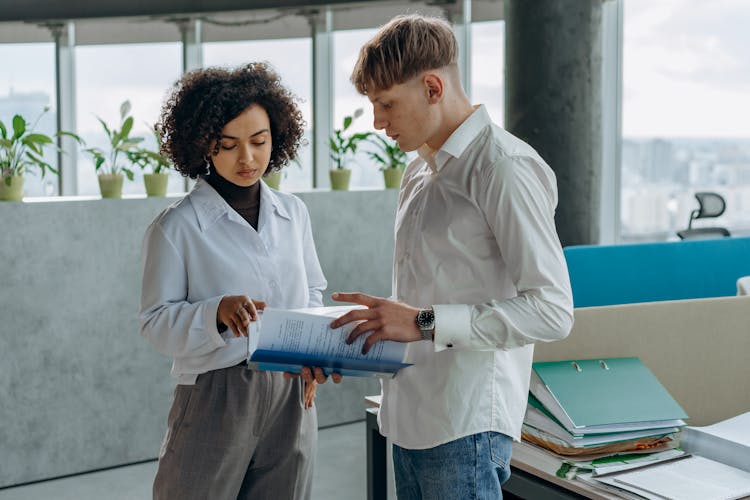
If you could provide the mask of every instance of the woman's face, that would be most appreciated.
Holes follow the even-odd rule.
[[[239,115],[224,126],[221,131],[221,138],[218,145],[218,154],[212,154],[212,163],[220,176],[238,186],[248,187],[256,183],[265,172],[270,160],[272,145],[272,140],[269,117],[265,109],[254,104],[247,108]],[[215,144],[211,144],[211,152],[215,150]]]

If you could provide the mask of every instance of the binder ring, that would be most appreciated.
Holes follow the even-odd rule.
[[[575,368],[577,372],[581,372],[582,370],[582,369],[578,364],[578,363],[574,361],[570,364]]]
[[[609,368],[605,361],[604,360],[600,360],[599,363],[602,368],[606,370],[609,370]]]

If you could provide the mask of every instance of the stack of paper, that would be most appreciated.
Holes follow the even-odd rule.
[[[642,466],[646,464],[675,459],[685,454],[681,449],[676,449],[675,434],[684,426],[687,415],[645,365],[637,358],[609,358],[601,359],[534,363],[530,387],[529,403],[522,432],[524,440],[562,459],[558,475],[572,478],[581,470],[592,470],[596,474]]]
[[[740,415],[709,426],[699,427],[687,427],[682,434],[681,443],[682,447],[688,452],[708,458],[750,472],[750,411]]]
[[[733,500],[750,496],[750,412],[704,427],[688,427],[683,431],[682,444],[685,450],[693,454],[672,462],[621,472],[611,469],[609,474],[597,469],[591,474],[578,474],[577,479],[599,488],[604,486],[611,491],[635,494],[642,498],[658,500]]]
[[[579,475],[577,479],[596,485],[606,485],[611,488],[634,493],[641,497],[651,500],[732,500],[745,498],[750,495],[750,473],[719,462],[696,456],[688,456],[683,459],[625,472],[595,478],[588,475]]]

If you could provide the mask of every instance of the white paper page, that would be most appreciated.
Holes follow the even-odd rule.
[[[616,475],[613,478],[616,483],[635,487],[669,499],[682,500],[729,500],[743,497],[750,494],[750,473],[701,457],[694,456],[686,459]]]
[[[711,425],[700,427],[695,427],[696,430],[734,442],[750,447],[750,412],[745,413],[737,416]]]
[[[349,345],[344,341],[357,324],[352,323],[336,329],[330,329],[331,318],[340,316],[352,307],[346,307],[315,308],[316,314],[289,310],[266,309],[262,316],[257,349],[282,351],[340,359],[360,359],[403,362],[406,349],[406,343],[383,341],[376,343],[365,356],[360,351],[368,334],[359,336],[355,342]]]
[[[595,491],[599,491],[604,490],[613,497],[618,498],[622,498],[634,500],[665,500],[664,498],[650,494],[641,490],[624,485],[615,483],[611,480],[599,478],[594,478],[591,473],[577,474],[575,480],[585,483]]]
[[[636,498],[644,498],[648,500],[669,500],[668,498],[645,491],[641,489],[623,483],[617,482],[615,478],[608,476],[603,478],[595,477],[590,474],[579,474],[575,479],[591,484],[603,485],[609,487],[609,490],[619,495],[620,495],[622,491],[630,492],[638,496]]]

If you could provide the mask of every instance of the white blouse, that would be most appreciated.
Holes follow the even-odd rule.
[[[435,307],[435,340],[408,343],[406,360],[414,364],[383,383],[383,402],[379,417],[382,432],[400,446],[417,450],[432,447],[478,432],[496,431],[518,439],[526,406],[534,343],[564,339],[573,325],[573,303],[567,268],[555,227],[554,216],[557,194],[554,172],[530,146],[493,124],[483,106],[477,108],[437,151],[420,150],[420,156],[405,170],[396,218],[396,238],[394,258],[393,297],[415,307]]]
[[[173,358],[172,374],[179,384],[194,384],[198,374],[235,365],[247,356],[247,341],[245,337],[235,338],[229,328],[221,335],[217,329],[217,308],[224,295],[246,295],[278,309],[322,306],[322,292],[327,285],[319,263],[313,239],[309,215],[306,206],[294,195],[273,191],[261,182],[260,210],[257,231],[240,215],[204,180],[200,179],[188,195],[165,210],[151,223],[144,237],[142,255],[143,274],[140,316],[141,333],[160,353]]]

